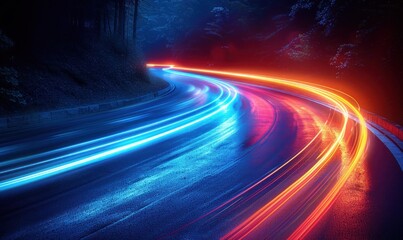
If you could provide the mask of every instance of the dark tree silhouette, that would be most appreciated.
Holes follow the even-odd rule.
[[[16,46],[24,55],[34,49],[38,49],[38,53],[51,47],[61,47],[56,45],[72,44],[76,45],[84,42],[108,40],[113,42],[117,45],[121,52],[130,53],[129,49],[134,48],[134,44],[136,39],[136,29],[138,25],[139,4],[140,0],[60,0],[56,1],[48,0],[39,0],[35,1],[21,0],[5,0],[0,3],[0,29],[8,35],[15,42]]]

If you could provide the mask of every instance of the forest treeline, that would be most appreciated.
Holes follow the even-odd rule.
[[[103,40],[111,40],[121,51],[126,52],[133,50],[136,36],[137,19],[140,0],[35,0],[31,1],[23,0],[3,0],[0,4],[0,30],[15,43],[15,49],[18,55],[31,54],[38,54],[38,51],[45,51],[53,47],[58,47],[68,44],[78,44],[82,42],[87,42]]]
[[[139,52],[136,47],[137,19],[141,0],[3,0],[0,3],[0,116],[4,114],[17,114],[25,112],[40,111],[130,98],[156,90],[165,86],[163,82],[150,82]]]
[[[17,71],[3,68],[4,89],[21,89],[14,84],[16,78],[23,80],[21,62],[43,66],[59,62],[59,68],[68,68],[69,76],[78,76],[82,71],[70,70],[80,64],[95,72],[101,71],[113,82],[112,77],[105,73],[105,68],[115,73],[117,65],[140,63],[142,58],[146,61],[171,61],[180,64],[216,67],[255,67],[276,72],[317,74],[336,78],[335,82],[348,86],[347,92],[356,91],[364,107],[384,115],[400,107],[403,46],[401,1],[395,0],[386,1],[368,0],[347,1],[337,0],[132,0],[1,0],[0,5],[0,65],[14,65]],[[382,101],[373,101],[366,96],[381,96]],[[402,116],[390,116],[401,123]],[[73,56],[67,61],[61,56]],[[95,66],[90,63],[102,61]],[[366,79],[364,86],[360,79]],[[384,113],[385,105],[389,110]],[[85,59],[91,59],[86,64]]]

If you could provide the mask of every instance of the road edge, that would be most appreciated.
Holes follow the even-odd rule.
[[[110,102],[96,104],[92,104],[78,107],[61,109],[49,111],[38,112],[29,114],[25,114],[1,118],[0,119],[0,129],[5,129],[17,127],[39,123],[51,120],[61,120],[59,119],[74,117],[74,116],[100,112],[109,110],[130,105],[152,100],[162,96],[168,94],[174,90],[174,85],[167,81],[168,86],[162,89],[155,91],[133,98]]]

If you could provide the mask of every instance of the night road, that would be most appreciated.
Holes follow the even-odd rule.
[[[153,100],[126,107],[60,121],[2,130],[0,144],[0,239],[215,239],[356,238],[397,238],[403,236],[403,229],[400,222],[403,215],[403,176],[400,164],[401,150],[383,142],[367,127],[356,103],[347,96],[327,88],[295,81],[240,74],[154,66],[149,64],[151,75],[168,81],[173,87],[172,91]]]

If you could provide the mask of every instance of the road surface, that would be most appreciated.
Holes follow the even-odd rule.
[[[122,108],[60,121],[5,130],[0,133],[0,239],[175,239],[350,238],[399,238],[403,236],[400,220],[403,215],[403,175],[396,158],[380,140],[368,130],[353,100],[329,89],[294,81],[244,75],[155,66],[149,69],[152,75],[165,79],[175,86],[173,91],[155,100]]]

